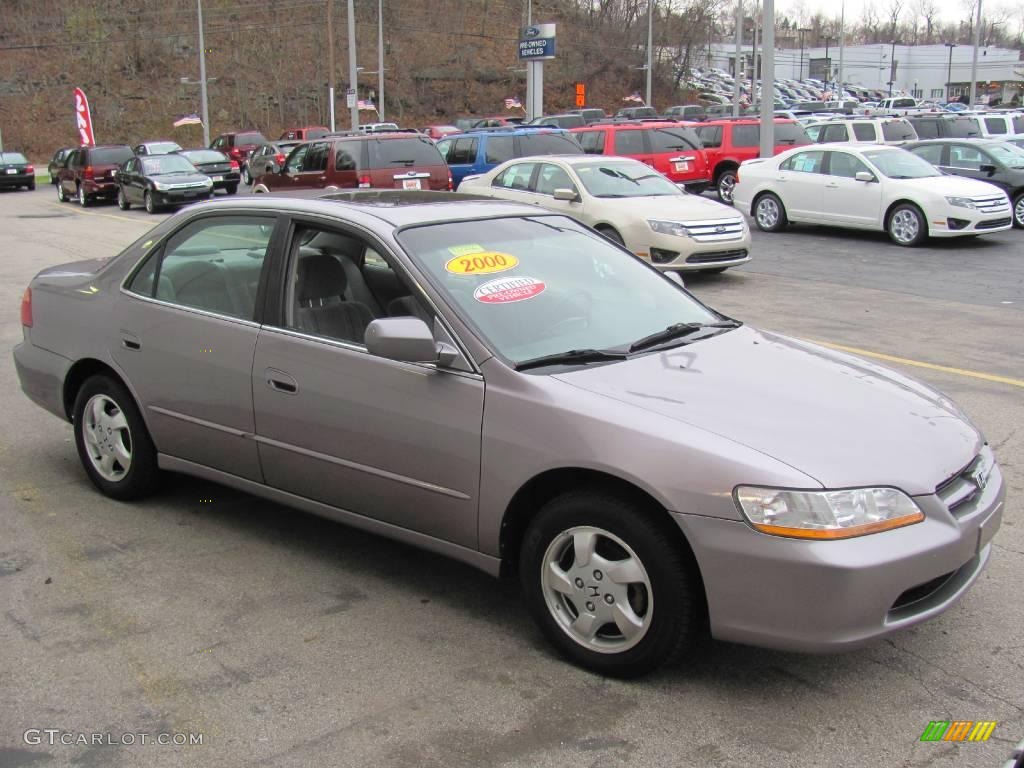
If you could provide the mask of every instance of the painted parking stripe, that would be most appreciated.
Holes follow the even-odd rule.
[[[917,367],[997,383],[1024,388],[1024,380],[992,374],[909,359],[863,349],[812,339],[805,339],[810,342],[831,349],[902,365]]]
[[[135,223],[144,223],[144,221],[137,218],[131,218],[114,214],[110,214],[93,211],[84,211],[77,207],[72,203],[63,203],[59,202],[51,202],[51,204],[64,210],[68,210],[79,215],[95,216],[102,217]]]

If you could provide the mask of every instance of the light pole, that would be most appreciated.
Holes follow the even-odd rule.
[[[829,52],[830,44],[835,38],[830,35],[825,35],[825,57],[826,65],[825,80],[826,86],[830,83],[831,77],[831,63],[829,57]]]
[[[378,0],[378,116],[380,121],[383,122],[385,118],[384,93],[384,58],[383,25],[383,0]]]
[[[969,106],[973,109],[976,102],[977,72],[978,50],[980,39],[980,30],[982,15],[982,0],[977,0],[977,16],[974,28],[972,51],[971,82],[969,96]]]
[[[208,147],[210,143],[209,116],[205,54],[204,36],[202,14],[202,0],[197,0],[198,39],[199,49],[200,81],[201,113],[203,130],[204,146]]]
[[[733,96],[732,113],[735,118],[739,116],[741,88],[742,68],[742,29],[743,19],[742,0],[738,0],[736,8],[735,31],[735,46],[734,75]]]
[[[652,84],[653,62],[652,54],[653,50],[653,9],[655,0],[648,0],[648,18],[647,41],[646,80],[646,100],[645,105],[649,107],[652,106]]]
[[[895,50],[896,41],[894,39],[891,43],[890,66],[890,72],[888,86],[888,96],[891,97],[893,89],[896,71]]]
[[[346,97],[350,102],[350,110],[351,130],[356,131],[359,125],[357,77],[354,0],[348,0],[347,6],[349,73],[350,90]]]
[[[759,157],[768,158],[773,156],[775,147],[774,138],[774,122],[773,117],[775,88],[775,72],[774,51],[775,41],[774,0],[763,0],[762,33],[762,80],[760,110],[760,138]]]
[[[799,70],[797,80],[802,82],[803,78],[804,43],[804,34],[813,31],[807,27],[798,29],[800,44],[800,59]]]
[[[951,76],[951,68],[953,48],[958,47],[956,43],[948,42],[944,44],[949,50],[947,70],[946,93],[946,98],[947,104],[950,100]]]

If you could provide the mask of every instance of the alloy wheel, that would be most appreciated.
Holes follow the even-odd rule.
[[[588,650],[606,654],[620,653],[637,645],[650,629],[653,613],[653,593],[648,572],[632,548],[616,535],[599,527],[577,526],[564,531],[551,541],[541,561],[541,584],[545,602],[556,623],[567,636]]]
[[[733,201],[734,191],[736,184],[735,174],[726,171],[719,179],[718,188],[719,197],[723,201],[731,204]]]
[[[1024,195],[1020,195],[1017,199],[1014,206],[1014,217],[1018,227],[1024,227]]]
[[[84,409],[82,431],[88,456],[93,467],[102,478],[111,482],[118,482],[129,472],[132,462],[132,440],[127,420],[119,405],[109,396],[104,394],[98,394],[89,399]]]
[[[756,210],[756,219],[758,224],[761,229],[768,230],[773,228],[778,224],[780,211],[777,203],[773,197],[764,197],[758,202]]]
[[[87,206],[88,202],[88,198],[84,188],[80,186],[78,189],[78,200],[79,204],[83,207]]]
[[[894,239],[901,244],[905,244],[913,242],[918,236],[920,229],[920,223],[913,211],[904,208],[898,211],[894,214],[890,223],[890,231]]]

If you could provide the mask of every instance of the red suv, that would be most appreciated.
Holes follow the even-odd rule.
[[[698,193],[706,189],[710,181],[710,175],[704,152],[699,139],[692,127],[673,121],[623,121],[619,122],[597,122],[571,130],[585,152],[591,154],[624,156],[639,160],[651,166],[677,184],[683,184],[688,191]]]
[[[56,182],[58,199],[63,202],[75,197],[83,207],[99,197],[113,201],[117,196],[116,170],[125,162],[135,156],[129,145],[104,145],[78,148],[72,151],[63,166],[59,169]]]
[[[712,180],[721,201],[731,205],[740,162],[759,157],[760,137],[760,121],[756,118],[715,119],[699,124],[695,129],[704,147]],[[792,120],[776,119],[774,123],[774,154],[799,146],[813,143],[801,125]]]
[[[230,160],[236,161],[242,171],[246,168],[249,158],[255,150],[269,141],[258,131],[250,130],[224,133],[220,135],[211,143],[210,148],[219,151],[228,156]]]
[[[293,140],[306,141],[321,138],[331,132],[330,129],[324,126],[307,126],[286,129],[279,138],[279,140]]]
[[[329,189],[362,188],[446,190],[452,189],[452,178],[446,163],[432,140],[422,135],[405,133],[376,133],[363,135],[330,136],[301,144],[293,149],[281,167],[273,166],[258,181],[253,188],[254,193],[295,189]]]

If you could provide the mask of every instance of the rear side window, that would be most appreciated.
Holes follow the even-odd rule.
[[[652,152],[671,152],[695,150],[700,148],[700,141],[693,129],[683,128],[653,128],[646,131]]]
[[[520,149],[519,156],[561,154],[583,154],[583,150],[573,136],[567,133],[528,133],[518,137]]]
[[[882,124],[882,132],[886,141],[911,141],[917,138],[916,132],[907,120],[894,120]]]
[[[820,142],[843,142],[847,140],[847,135],[846,126],[840,123],[836,123],[825,126],[822,135],[819,139]]]
[[[105,148],[94,149],[90,151],[90,163],[97,165],[120,165],[132,158],[134,154],[130,147]]]
[[[444,160],[433,142],[425,138],[401,138],[397,139],[369,139],[369,167],[374,169],[387,168],[406,168],[414,166],[437,166],[444,165]]]
[[[615,153],[623,155],[630,155],[641,154],[645,152],[643,137],[643,131],[637,130],[620,130],[615,133],[614,138]]]
[[[582,132],[575,134],[584,152],[588,154],[602,154],[604,150],[605,138],[605,132],[600,130]]]
[[[722,135],[722,130],[721,126],[703,126],[697,128],[696,131],[701,142],[705,148],[716,148],[721,147]]]
[[[732,145],[738,147],[755,147],[759,146],[760,138],[760,129],[758,125],[734,125],[732,135]],[[776,125],[775,138],[776,143],[782,143],[778,128],[783,127],[780,125]]]
[[[920,121],[914,121],[913,124],[919,138],[926,139],[936,138],[939,136],[938,125],[937,121],[925,120]]]
[[[1001,134],[1005,134],[1007,130],[1005,122],[1002,117],[986,117],[985,122],[986,128],[989,134],[997,135]]]
[[[854,135],[857,141],[872,142],[876,141],[876,133],[875,126],[871,123],[854,123],[853,126]]]
[[[500,164],[514,157],[514,138],[510,136],[489,136],[485,146],[486,155],[485,157],[487,164]]]
[[[806,133],[800,125],[796,123],[775,123],[774,128],[774,139],[776,145],[791,145],[795,146],[806,145],[812,143]],[[757,133],[758,137],[755,146],[759,144],[759,126],[737,126],[737,128],[742,127],[749,127],[754,129]],[[748,145],[738,145],[741,146],[750,146]]]
[[[822,169],[825,152],[820,150],[800,152],[784,161],[780,166],[780,170],[808,173],[821,173]]]
[[[965,138],[976,137],[980,135],[980,126],[976,118],[964,117],[948,121],[949,131],[948,135],[953,138]]]
[[[477,138],[460,138],[454,141],[447,155],[447,162],[451,164],[473,164],[476,159],[478,140]]]
[[[359,169],[359,164],[357,156],[360,147],[357,142],[340,142],[335,145],[335,171],[354,171]]]
[[[1024,116],[1015,116],[1012,118],[1013,126],[1013,133],[1024,133]]]

